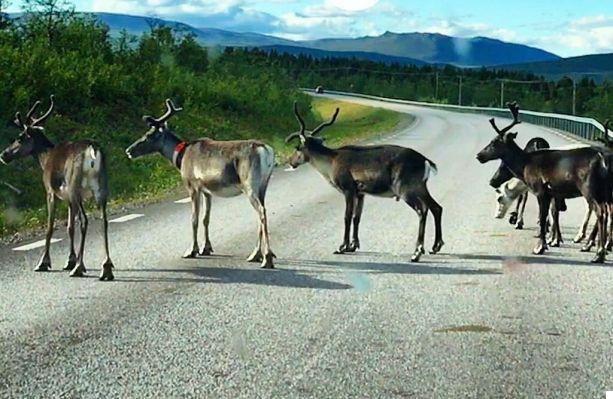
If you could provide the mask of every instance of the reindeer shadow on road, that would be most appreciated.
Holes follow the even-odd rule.
[[[312,276],[307,273],[292,269],[285,269],[263,270],[256,266],[252,268],[239,268],[219,266],[184,268],[174,268],[130,269],[126,272],[144,273],[151,274],[145,277],[128,277],[124,278],[118,277],[116,281],[121,282],[166,282],[189,283],[232,284],[240,284],[261,285],[294,288],[301,288],[331,290],[342,290],[353,289],[351,285],[338,282],[325,280]],[[163,276],[154,276],[155,273],[165,274]]]

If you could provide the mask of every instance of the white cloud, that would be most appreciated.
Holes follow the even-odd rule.
[[[542,36],[534,41],[536,45],[550,48],[561,55],[568,56],[588,54],[613,52],[613,17],[601,15],[583,17],[569,22],[560,27],[560,31],[556,33]]]

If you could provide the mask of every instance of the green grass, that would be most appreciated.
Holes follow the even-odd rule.
[[[111,212],[127,207],[131,207],[162,200],[181,190],[180,176],[168,161],[159,156],[150,156],[134,162],[128,161],[122,152],[127,142],[105,147],[110,158],[109,164],[116,166],[110,168],[110,184],[111,198],[109,203]],[[308,130],[312,129],[332,116],[336,107],[341,109],[337,122],[322,133],[329,145],[336,146],[353,143],[382,136],[412,122],[413,118],[409,115],[377,108],[319,98],[314,98],[311,102],[311,112],[304,110]],[[11,206],[7,204],[0,204],[0,237],[7,239],[38,231],[45,226],[47,213],[44,198],[41,189],[41,173],[39,168],[31,166],[24,172],[16,172],[20,179],[28,179],[35,183],[28,186],[24,196],[30,196],[26,202],[31,206]],[[278,163],[284,163],[293,150],[293,146],[284,143],[285,132],[260,138],[274,147]],[[224,132],[215,136],[220,139],[242,138],[246,137],[259,138],[255,132],[240,128],[237,133]],[[183,122],[175,129],[178,135],[185,138],[194,138],[186,132],[192,129]],[[59,202],[58,219],[66,218],[66,204]],[[137,124],[134,128],[134,133],[128,134],[133,140],[145,130]],[[19,161],[28,164],[33,161]],[[55,226],[64,225],[58,221]]]

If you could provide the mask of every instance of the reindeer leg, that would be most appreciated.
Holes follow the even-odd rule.
[[[263,228],[259,218],[258,219],[258,238],[257,243],[255,248],[251,254],[247,259],[248,262],[258,263],[262,262],[263,259],[262,250],[261,251],[262,244]],[[259,214],[259,212],[255,204],[254,207]]]
[[[53,233],[56,207],[54,193],[47,193],[47,199],[48,217],[47,230],[45,240],[45,248],[42,256],[34,270],[38,272],[47,271],[51,270],[50,246]]]
[[[198,229],[201,197],[200,192],[196,189],[190,189],[190,194],[192,206],[192,216],[191,220],[192,224],[192,247],[187,249],[182,258],[188,259],[192,259],[197,257],[199,253],[198,240]]]
[[[513,225],[516,225],[518,220],[519,211],[523,195],[520,195],[516,201],[516,210],[510,213],[509,218],[509,223]]]
[[[266,269],[270,268],[270,269],[274,268],[273,259],[277,256],[270,250],[270,237],[268,227],[267,218],[267,214],[266,209],[264,203],[264,198],[260,198],[260,215],[262,230],[262,235],[264,251],[263,252],[264,258],[261,267]]]
[[[425,254],[424,243],[426,222],[427,220],[428,208],[423,201],[416,197],[407,197],[405,200],[409,206],[411,206],[417,214],[419,218],[419,223],[418,234],[415,251],[411,258],[411,262],[418,262],[423,254]]]
[[[548,244],[552,247],[560,247],[562,240],[560,227],[559,222],[559,218],[560,208],[558,200],[554,199],[551,206],[551,215],[552,219],[551,234],[551,238]]]
[[[355,198],[354,206],[353,219],[353,235],[352,242],[346,252],[354,252],[360,248],[359,233],[359,226],[363,209],[364,199],[364,194],[358,194]]]
[[[594,245],[595,245],[598,232],[598,218],[586,242],[580,251],[583,252],[590,252]],[[594,208],[595,213],[597,213],[595,209]]]
[[[205,237],[205,244],[204,248],[200,252],[200,256],[209,256],[214,252],[210,241],[209,234],[209,229],[211,206],[211,202],[212,198],[210,194],[206,193],[203,193],[204,197],[204,201],[205,213],[203,220],[204,231]]]
[[[77,260],[77,264],[70,274],[70,277],[83,277],[86,271],[86,268],[84,264],[84,249],[88,226],[88,218],[85,211],[81,198],[76,199],[79,209],[78,215],[80,223],[80,228],[81,232],[80,243]]]
[[[593,263],[604,263],[606,258],[605,239],[606,241],[606,212],[604,204],[597,204],[596,206],[598,230],[598,244],[597,251],[595,257],[590,261]]]
[[[425,195],[422,200],[424,201],[427,207],[432,213],[435,220],[435,242],[429,254],[436,254],[440,251],[444,244],[442,236],[442,215],[443,209],[432,197],[426,187],[425,191]]]
[[[526,205],[528,198],[528,193],[524,193],[519,199],[518,206],[520,202],[521,204],[521,209],[519,210],[517,223],[516,224],[516,229],[518,230],[522,230],[524,226],[524,214]]]
[[[573,240],[574,243],[579,243],[585,239],[586,234],[592,212],[592,207],[587,201],[586,203],[586,211],[580,228],[577,234]]]
[[[607,239],[606,248],[607,251],[611,251],[613,248],[613,205],[609,204],[607,205],[608,223],[608,235]]]
[[[63,270],[69,271],[73,270],[76,265],[77,261],[74,244],[74,238],[75,228],[76,216],[78,212],[78,207],[71,203],[69,203],[68,212],[67,231],[69,239],[70,253],[66,264]]]
[[[249,195],[250,202],[258,214],[258,220],[259,224],[258,231],[258,242],[256,247],[247,260],[250,262],[262,262],[262,268],[274,268],[273,259],[275,256],[270,249],[266,210],[262,200],[253,194]]]
[[[342,254],[348,252],[350,245],[350,232],[352,220],[354,204],[355,203],[354,196],[355,196],[353,192],[346,192],[345,195],[346,206],[345,217],[345,224],[344,237],[343,242],[337,251],[333,252],[336,254]]]
[[[551,198],[549,194],[543,193],[545,194],[539,194],[537,198],[539,205],[539,218],[540,230],[539,241],[538,245],[534,248],[533,253],[536,255],[542,255],[547,249],[547,243],[546,239],[547,231],[547,218],[550,208]]]
[[[100,204],[102,218],[103,224],[103,232],[104,246],[106,258],[102,266],[101,274],[98,280],[103,281],[105,280],[110,281],[114,280],[113,270],[114,265],[110,257],[109,245],[108,234],[108,220],[107,211],[106,200]]]

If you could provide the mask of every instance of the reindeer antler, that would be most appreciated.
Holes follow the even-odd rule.
[[[507,106],[511,112],[513,119],[512,123],[506,127],[502,129],[498,128],[495,122],[495,118],[491,118],[489,121],[493,128],[497,133],[498,135],[502,136],[505,134],[515,126],[521,123],[519,120],[519,106],[516,101],[512,103],[507,103]]]
[[[158,123],[164,123],[174,115],[179,112],[180,112],[184,109],[183,108],[179,108],[175,106],[174,102],[169,98],[165,101],[167,109],[167,110],[165,114],[161,117],[156,119],[157,124]]]
[[[322,123],[315,129],[311,132],[311,135],[314,136],[318,134],[321,130],[334,124],[340,111],[341,110],[337,107],[333,116],[330,121]]]
[[[296,118],[297,119],[299,123],[301,128],[300,130],[300,134],[304,134],[306,129],[305,123],[299,112],[298,108],[298,104],[295,100],[294,105],[294,111]]]
[[[50,116],[54,108],[54,94],[50,95],[50,104],[49,108],[41,117],[37,118],[35,118],[31,117],[31,115],[38,106],[38,102],[34,104],[34,105],[28,114],[29,120],[29,125],[32,126],[37,126],[46,121]]]
[[[306,128],[305,122],[304,121],[299,112],[298,105],[299,104],[295,101],[293,105],[294,113],[300,125],[300,130],[299,132],[295,132],[287,136],[284,143],[288,143],[297,138],[304,136]]]
[[[37,108],[40,106],[41,102],[42,101],[36,101],[26,115],[26,121],[30,121],[32,120],[32,116]]]

